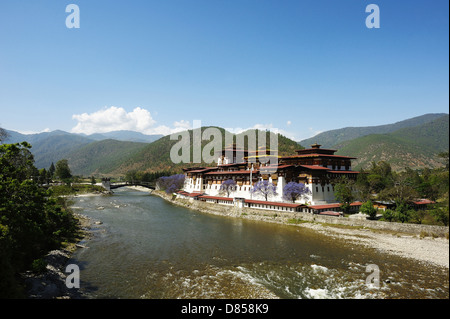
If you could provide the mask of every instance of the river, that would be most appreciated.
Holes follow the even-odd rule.
[[[103,222],[92,227],[93,237],[84,243],[88,248],[78,249],[70,262],[80,266],[81,292],[88,298],[160,299],[187,298],[307,298],[449,298],[449,275],[447,269],[428,265],[407,259],[380,253],[375,250],[352,245],[315,232],[307,228],[204,214],[171,204],[159,197],[143,192],[123,188],[116,190],[113,196],[74,197],[74,211]],[[380,282],[378,289],[375,281],[368,282],[367,277],[378,275]]]

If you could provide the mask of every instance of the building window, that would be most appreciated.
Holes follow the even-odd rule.
[[[319,192],[318,187],[316,187],[316,192]]]

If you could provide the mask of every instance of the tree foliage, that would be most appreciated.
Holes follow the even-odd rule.
[[[72,179],[72,174],[68,164],[68,160],[64,159],[62,159],[56,163],[55,170],[55,172],[56,176],[62,180],[69,180],[71,177]]]
[[[284,186],[283,191],[283,199],[287,200],[288,201],[292,201],[294,204],[296,200],[297,200],[302,198],[311,193],[309,189],[303,183],[289,182]]]
[[[355,181],[349,179],[345,177],[342,177],[335,180],[334,183],[335,194],[335,198],[340,204],[341,202],[341,207],[344,212],[348,212],[350,209],[350,204],[355,200],[355,196],[354,191]]]
[[[276,186],[272,183],[266,180],[261,180],[263,181],[258,181],[251,190],[251,194],[254,195],[263,197],[266,201],[271,197],[277,195],[276,188]]]
[[[230,193],[236,190],[236,181],[232,180],[233,179],[228,179],[223,182],[220,187],[219,193],[225,194],[226,193],[228,198],[230,195]]]
[[[160,177],[157,182],[157,187],[158,185],[159,189],[163,190],[168,194],[174,193],[175,192],[183,188],[185,180],[185,178],[184,174],[176,174],[176,175]]]
[[[67,240],[76,234],[77,223],[72,214],[60,206],[47,190],[39,186],[39,181],[33,178],[37,170],[34,166],[33,157],[29,151],[31,147],[28,143],[24,142],[20,144],[6,144],[0,145],[0,265],[0,297],[11,297],[10,290],[14,290],[15,285],[14,278],[17,273],[31,266],[32,261],[39,258],[49,250],[59,248],[62,242]]]
[[[125,181],[130,182],[137,182],[135,181],[144,182],[155,182],[161,177],[166,176],[170,176],[175,175],[172,171],[168,171],[164,170],[165,171],[148,172],[144,172],[135,170],[131,170],[126,173],[125,177]]]
[[[377,210],[378,209],[374,208],[373,203],[369,200],[361,205],[360,212],[368,215],[370,219],[375,219],[377,214]]]

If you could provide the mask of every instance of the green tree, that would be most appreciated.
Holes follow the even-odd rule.
[[[410,220],[415,223],[420,224],[422,224],[422,222],[426,216],[426,214],[427,214],[425,210],[420,209],[418,210],[410,210]]]
[[[407,204],[403,203],[399,204],[398,204],[395,210],[395,218],[402,223],[408,222],[411,218],[414,213],[414,211],[410,209],[410,208]]]
[[[364,202],[360,209],[360,212],[368,215],[370,219],[375,219],[377,214],[377,209],[374,207],[372,202],[370,201]]]
[[[55,175],[62,180],[66,182],[72,178],[72,176],[71,171],[69,167],[68,162],[66,159],[62,159],[56,163],[55,170]]]
[[[402,205],[409,205],[410,202],[418,198],[420,196],[414,188],[412,184],[405,174],[400,174],[396,176],[394,184],[391,186],[386,188],[379,193],[379,199],[383,200],[394,201],[397,206]]]
[[[55,167],[53,161],[50,166],[48,171],[49,173],[50,179],[53,179],[55,172]]]
[[[387,209],[382,212],[382,213],[384,220],[388,220],[386,221],[390,222],[395,219],[395,211],[394,211],[390,209]]]
[[[25,142],[18,144],[0,144],[0,267],[0,297],[12,297],[11,291],[18,291],[14,279],[17,273],[26,269],[31,265],[32,261],[39,258],[48,251],[60,247],[62,241],[66,240],[74,235],[76,231],[76,222],[71,213],[61,208],[45,189],[39,186],[37,181],[31,178],[36,170],[31,153],[28,151],[32,146]]]
[[[448,206],[444,206],[442,207],[437,207],[431,210],[431,214],[435,219],[438,223],[441,223],[448,227],[449,223],[449,208]]]
[[[96,180],[94,176],[91,176],[91,184],[94,185],[96,184]]]
[[[372,165],[368,172],[367,177],[367,182],[369,185],[371,193],[378,193],[384,189],[393,185],[394,174],[391,167],[389,163],[384,161],[377,162],[379,163],[372,162]]]
[[[355,199],[353,190],[355,182],[345,177],[342,177],[334,181],[335,197],[335,198],[341,205],[342,210],[346,213],[348,213],[350,209],[350,205],[354,200]]]

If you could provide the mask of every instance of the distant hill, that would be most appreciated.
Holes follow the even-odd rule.
[[[148,135],[133,131],[125,130],[115,131],[104,133],[98,133],[86,136],[89,138],[95,140],[99,140],[112,139],[120,141],[142,142],[143,143],[151,143],[159,139],[165,135]]]
[[[68,153],[64,156],[68,161],[73,174],[86,176],[95,175],[100,175],[114,171],[126,160],[150,144],[145,143],[111,140],[113,139],[106,139],[108,140],[96,141],[75,149]]]
[[[303,146],[308,147],[316,142],[326,148],[330,148],[336,145],[338,145],[346,141],[372,134],[385,134],[393,132],[403,128],[414,127],[431,122],[447,114],[443,113],[437,113],[435,114],[427,114],[390,124],[376,126],[358,127],[349,127],[327,131],[305,140],[298,142]]]
[[[22,134],[14,131],[6,130],[9,136],[5,143],[17,143],[25,141],[30,143],[32,147],[31,151],[34,156],[36,168],[49,168],[52,162],[55,163],[59,160],[65,158],[65,155],[77,148],[93,142],[90,138],[57,130],[57,131],[34,134]]]
[[[59,130],[33,134],[24,134],[6,129],[8,136],[6,143],[16,143],[26,141],[32,145],[31,151],[34,156],[36,168],[49,168],[52,162],[55,163],[64,158],[73,160],[69,164],[74,174],[90,174],[98,171],[100,172],[113,170],[112,163],[120,164],[116,160],[125,158],[133,154],[135,150],[143,147],[148,144],[129,141],[126,139],[133,140],[144,140],[153,141],[163,135],[145,135],[137,132],[127,131],[119,131],[101,134],[96,134],[89,136],[71,133]],[[118,140],[114,141],[107,136],[116,136]]]
[[[13,143],[27,141],[32,145],[32,152],[35,158],[36,168],[48,168],[50,164],[64,158],[69,159],[69,164],[74,174],[87,176],[92,175],[117,176],[126,174],[129,170],[149,171],[147,172],[167,170],[180,171],[182,167],[205,166],[217,165],[213,163],[186,163],[174,164],[170,158],[170,152],[172,148],[178,141],[170,140],[170,136],[154,136],[128,131],[120,131],[86,136],[60,131],[55,131],[28,135],[6,130],[9,136],[5,143]],[[357,157],[352,167],[357,169],[365,167],[373,161],[384,160],[390,162],[394,170],[400,170],[408,166],[412,168],[431,167],[436,167],[441,164],[435,154],[448,150],[449,140],[449,114],[427,114],[422,116],[392,124],[371,127],[349,128],[325,132],[311,139],[302,141],[302,146],[286,137],[278,135],[279,155],[293,155],[296,150],[317,142],[325,148],[333,148],[338,150],[338,154]],[[224,134],[232,134],[219,127],[222,137],[221,145],[225,147]],[[202,149],[211,141],[202,141]],[[151,142],[136,142],[143,139],[149,141],[161,137]],[[189,148],[192,155],[192,142],[191,138]],[[248,134],[255,130],[251,130],[240,134]],[[266,136],[274,133],[266,132]],[[192,139],[192,129],[189,132]]]
[[[437,167],[442,165],[437,156],[438,153],[449,150],[449,115],[444,115],[432,121],[412,127],[403,128],[387,134],[371,134],[338,144],[332,147],[338,150],[337,154],[357,157],[358,159],[353,161],[353,167],[356,169],[367,168],[372,161],[378,162],[382,160],[389,162],[394,170],[402,170],[406,167],[414,168]]]
[[[169,170],[181,172],[181,168],[187,167],[204,166],[213,166],[217,163],[186,163],[174,164],[170,158],[170,152],[172,148],[178,141],[176,140],[170,140],[170,136],[166,136],[146,146],[132,155],[122,162],[120,166],[115,170],[110,173],[113,175],[121,175],[131,170],[148,171]],[[278,148],[280,155],[284,155],[293,154],[295,150],[302,148],[298,143],[288,138],[278,134]],[[223,148],[225,145],[225,134],[232,134],[219,127],[222,137],[221,143]],[[191,137],[190,147],[191,159],[192,157],[192,143],[192,130],[188,130]],[[202,149],[211,142],[207,140],[208,141],[202,141]],[[268,134],[275,134],[273,133],[266,133],[267,146],[270,146]],[[237,136],[247,134],[252,130],[250,130],[237,135]]]

